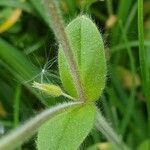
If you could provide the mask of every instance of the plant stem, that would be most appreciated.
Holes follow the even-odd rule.
[[[144,82],[145,80],[144,78],[146,74],[145,70],[146,72],[146,62],[145,64],[146,56],[146,51],[144,49],[144,39],[143,24],[143,0],[138,0],[138,30],[139,44],[139,55],[140,59],[141,71]]]
[[[98,130],[103,134],[104,134],[109,141],[112,142],[117,150],[129,150],[129,149],[123,142],[120,136],[116,134],[116,133],[109,125],[109,124],[103,116],[99,110],[97,110],[97,113],[96,124],[95,124]]]
[[[66,58],[68,62],[71,72],[74,82],[79,98],[81,101],[85,101],[86,100],[86,96],[85,96],[81,81],[77,64],[75,60],[75,56],[74,55],[69,41],[67,35],[65,31],[64,24],[59,11],[57,7],[56,1],[52,0],[51,1],[47,0],[45,0],[46,4],[48,8],[49,14],[51,21],[51,26],[54,32],[56,37],[57,37],[59,44],[61,44],[63,50]]]
[[[18,125],[19,121],[19,108],[20,102],[21,90],[21,86],[19,83],[16,87],[15,91],[14,102],[14,106],[13,119],[14,117],[13,124],[13,125],[15,129]],[[21,150],[22,149],[21,146],[19,147],[17,147],[16,150]]]
[[[62,95],[63,96],[71,100],[76,101],[78,100],[74,98],[67,94],[63,92]]]
[[[33,135],[41,125],[54,116],[59,114],[64,111],[68,108],[72,108],[71,107],[83,104],[82,102],[67,102],[69,103],[60,104],[56,106],[45,110],[33,118],[28,121],[28,122],[16,129],[11,132],[10,134],[6,135],[0,139],[0,150],[10,150],[14,149],[20,145],[22,143]]]
[[[136,1],[132,8],[130,14],[129,14],[126,22],[124,26],[124,29],[127,34],[128,30],[130,27],[132,23],[134,18],[135,18],[137,11],[137,3]]]
[[[147,62],[146,51],[144,47],[144,38],[143,21],[143,0],[138,0],[138,29],[139,45],[139,54],[140,64],[142,77],[143,83],[144,93],[147,101],[147,105],[148,119],[149,137],[150,135],[150,91],[149,93],[150,87],[150,69]]]
[[[19,85],[17,85],[15,93],[14,102],[14,115],[13,113],[14,120],[14,127],[18,127],[17,126],[19,122],[19,108],[20,102],[21,90],[21,86]]]

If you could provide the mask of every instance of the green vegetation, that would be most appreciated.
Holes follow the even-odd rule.
[[[0,0],[0,139],[0,150],[9,150],[14,149],[21,150],[26,149],[51,150],[74,150],[78,149],[85,150],[94,150],[98,149],[113,150],[150,150],[150,47],[150,4],[149,0],[140,0],[136,1],[132,0],[106,0],[102,1],[90,0]]]

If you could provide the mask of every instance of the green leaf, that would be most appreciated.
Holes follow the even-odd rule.
[[[139,150],[149,150],[150,148],[150,140],[148,139],[146,140],[140,144],[140,146],[136,149]]]
[[[5,64],[7,64],[15,73],[16,71],[16,76],[19,76],[22,80],[22,82],[29,80],[39,73],[39,70],[31,64],[27,58],[17,49],[7,42],[1,38],[0,39],[0,56],[1,60],[5,62]]]
[[[25,82],[35,78],[36,75],[39,74],[40,70],[34,66],[33,65],[26,57],[24,54],[23,54],[16,48],[1,38],[0,39],[0,64],[1,64],[10,71],[19,82],[22,83],[32,92],[46,105],[48,105],[46,101],[44,100],[43,99],[39,93],[38,93],[31,87],[29,83],[27,83]]]
[[[70,42],[74,56],[75,56],[75,60],[78,67],[79,74],[81,78],[81,81],[87,100],[94,101],[92,100],[97,100],[100,96],[105,86],[106,74],[106,61],[104,51],[104,47],[102,38],[96,26],[90,19],[85,16],[80,16],[73,20],[66,28],[66,32],[70,41]],[[73,79],[70,72],[69,65],[66,59],[63,51],[61,47],[62,46],[60,46],[58,58],[59,69],[60,75],[61,80],[65,89],[72,97],[76,97],[77,99],[77,92],[74,83]]]
[[[43,96],[32,87],[31,83],[35,80],[36,80],[37,75],[39,75],[41,71],[40,69],[33,65],[31,61],[29,61],[28,57],[15,47],[6,41],[4,39],[0,38],[0,65],[3,65],[7,70],[13,74],[13,75],[17,80],[18,81],[23,84],[39,99],[43,104],[47,106],[52,105],[52,104],[54,101],[53,97],[50,97],[46,99],[43,99]]]
[[[44,111],[40,113],[25,123],[18,128],[11,131],[9,134],[5,135],[1,138],[0,139],[0,150],[13,150],[22,143],[32,136],[38,129],[38,128],[48,120],[59,114],[63,112],[68,108],[70,108],[84,104],[81,102],[69,102],[67,103],[62,103],[44,110]],[[8,125],[8,122],[7,123]]]
[[[83,141],[90,131],[93,125],[95,117],[96,112],[95,110],[95,106],[91,104],[85,104],[87,105],[82,105],[82,106],[71,109],[66,110],[65,112],[48,121],[39,129],[38,134],[37,144],[38,150],[76,150],[80,145]]]

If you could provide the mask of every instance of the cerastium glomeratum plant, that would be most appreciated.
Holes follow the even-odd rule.
[[[91,19],[84,15],[80,16],[76,18],[68,24],[66,28],[64,28],[63,22],[55,0],[50,1],[46,0],[45,2],[49,11],[51,26],[59,43],[58,62],[59,72],[63,87],[63,91],[59,86],[34,82],[33,87],[53,96],[64,96],[75,102],[71,102],[60,104],[55,107],[47,109],[17,129],[13,131],[9,134],[2,138],[0,142],[0,149],[2,150],[13,149],[23,142],[37,131],[38,131],[36,142],[38,150],[74,150],[78,149],[81,144],[86,137],[89,133],[93,126],[95,121],[97,127],[109,140],[115,144],[118,149],[126,149],[120,138],[111,128],[104,118],[96,108],[94,102],[99,99],[102,93],[105,86],[107,69],[106,66],[106,58],[105,58],[103,41],[100,33],[96,26]],[[97,114],[97,119],[96,120],[96,115]]]

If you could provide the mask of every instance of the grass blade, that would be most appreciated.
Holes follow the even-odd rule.
[[[150,133],[150,91],[149,93],[150,87],[150,70],[148,66],[146,54],[146,51],[144,45],[144,37],[143,20],[143,0],[138,0],[138,30],[139,46],[139,58],[141,70],[142,77],[143,83],[143,87],[145,96],[147,101],[147,105],[148,119],[149,135]]]
[[[0,57],[2,61],[0,61],[0,63],[6,67],[14,76],[17,80],[24,85],[40,99],[43,103],[43,104],[48,105],[38,93],[32,88],[30,84],[26,82],[32,79],[40,73],[40,70],[39,70],[29,62],[27,58],[17,49],[1,38],[0,39]]]

